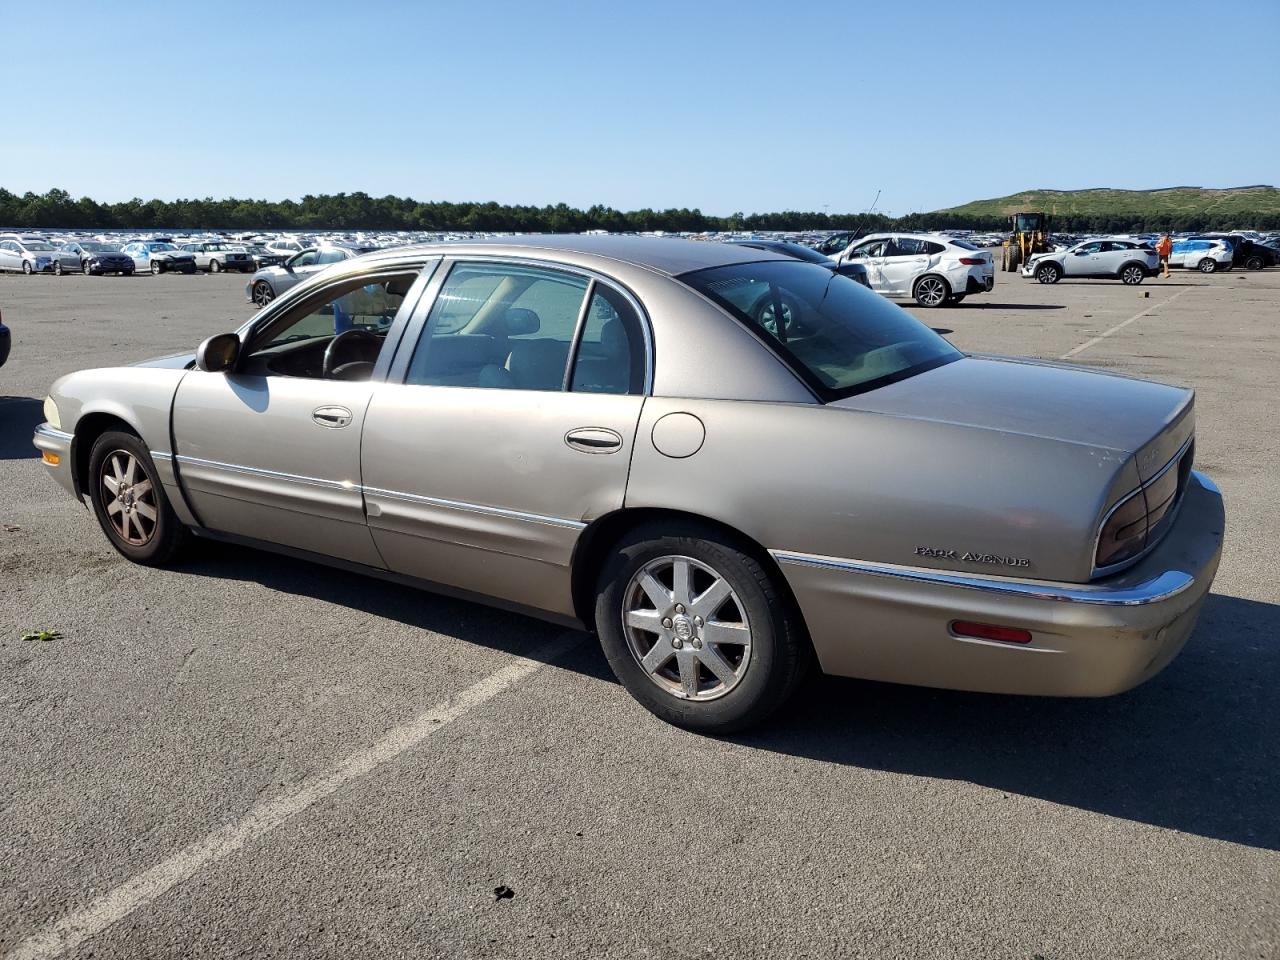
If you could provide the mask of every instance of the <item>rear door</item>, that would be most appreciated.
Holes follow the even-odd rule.
[[[372,398],[365,424],[362,463],[368,521],[376,547],[393,571],[534,608],[573,615],[569,564],[581,532],[590,520],[622,507],[634,438],[647,384],[649,341],[643,316],[634,299],[606,279],[557,267],[484,260],[460,260],[443,265],[436,290],[427,292],[406,337],[409,348],[397,353],[390,380]]]
[[[895,237],[890,242],[885,252],[881,267],[882,280],[884,292],[899,296],[906,296],[911,294],[915,279],[928,270],[929,258],[924,240],[914,237]]]

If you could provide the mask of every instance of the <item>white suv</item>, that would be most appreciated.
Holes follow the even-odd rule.
[[[865,266],[871,288],[885,296],[914,298],[921,306],[934,307],[961,302],[967,295],[991,291],[994,284],[994,263],[992,254],[964,240],[939,235],[875,234],[854,242],[840,254],[831,256],[841,263],[856,262]]]
[[[1205,273],[1231,270],[1233,263],[1233,253],[1231,245],[1227,241],[1208,239],[1174,241],[1169,261],[1170,268],[1181,267],[1189,269],[1197,269]]]

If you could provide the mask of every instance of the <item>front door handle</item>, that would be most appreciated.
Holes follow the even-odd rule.
[[[621,435],[611,429],[595,427],[587,427],[571,430],[565,436],[565,442],[571,448],[584,453],[597,454],[612,453],[621,449],[623,443]]]
[[[320,407],[313,411],[312,417],[313,421],[322,426],[330,428],[340,428],[349,425],[352,421],[352,412],[345,407],[333,405]]]

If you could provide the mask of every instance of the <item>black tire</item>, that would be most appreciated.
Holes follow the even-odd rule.
[[[95,441],[90,454],[88,476],[89,491],[95,514],[107,538],[119,553],[133,562],[150,566],[162,566],[173,560],[189,538],[189,531],[176,517],[166,497],[154,464],[144,443],[134,434],[121,431],[107,431]],[[129,500],[118,500],[112,496],[103,478],[110,475],[126,473],[120,468],[130,457],[136,466],[132,483],[120,492]],[[137,530],[140,542],[132,542],[118,529],[111,516],[119,517],[127,513],[130,519],[124,522],[127,530]],[[144,481],[152,485],[144,492],[133,494]],[[145,507],[155,514],[151,522],[142,511]],[[109,510],[116,504],[116,514],[109,514]]]
[[[1218,268],[1217,262],[1211,258],[1206,257],[1199,262],[1198,266],[1198,270],[1203,273],[1208,274],[1216,272]]]
[[[790,698],[812,661],[811,648],[791,604],[762,563],[733,538],[711,528],[691,524],[677,531],[663,525],[645,525],[626,535],[608,554],[597,584],[595,622],[604,652],[616,677],[642,706],[668,723],[701,733],[728,734],[761,722]],[[733,592],[731,606],[739,609],[750,629],[750,648],[736,663],[741,675],[725,693],[714,695],[717,682],[706,666],[694,669],[710,685],[714,699],[688,699],[670,691],[642,666],[623,622],[624,606],[638,570],[669,557],[689,558],[713,570]],[[657,638],[650,650],[677,644],[653,633]],[[692,652],[693,640],[684,654]]]
[[[55,276],[63,276],[64,271],[61,259],[54,260],[53,272]]]
[[[220,273],[222,268],[220,263],[216,258],[210,260],[209,271],[211,273]]]
[[[197,271],[197,267],[193,264],[182,268],[182,272],[186,275],[194,275]]]
[[[1062,272],[1060,267],[1055,263],[1050,262],[1038,265],[1035,272],[1035,277],[1040,284],[1056,284],[1062,278]]]
[[[125,270],[121,272],[121,275],[125,277],[130,277],[134,276],[135,271],[131,269],[129,270]]]
[[[1262,257],[1256,255],[1252,255],[1246,259],[1244,266],[1250,270],[1260,270],[1264,268],[1265,264]]]
[[[160,275],[164,270],[163,262],[157,259],[151,261],[150,269],[153,275]]]
[[[252,301],[260,308],[267,306],[275,297],[275,292],[269,283],[265,280],[260,280],[254,283],[252,290]]]
[[[1127,285],[1140,285],[1146,277],[1146,269],[1141,264],[1131,263],[1123,266],[1119,272],[1119,276],[1122,282]]]
[[[947,300],[948,305],[954,306],[960,304],[965,300],[966,294],[957,294],[952,296]]]
[[[926,274],[916,280],[913,286],[912,295],[918,305],[928,308],[944,306],[952,293],[949,283],[942,277],[930,274]]]
[[[22,271],[24,275],[31,275],[33,272],[33,268],[31,262],[25,259],[22,263]]]

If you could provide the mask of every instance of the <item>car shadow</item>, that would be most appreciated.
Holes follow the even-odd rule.
[[[1187,649],[1162,674],[1129,693],[1104,699],[1060,699],[986,695],[814,676],[793,703],[757,730],[727,739],[745,746],[857,768],[957,780],[1134,821],[1266,849],[1280,849],[1280,825],[1275,798],[1280,795],[1280,702],[1273,690],[1280,666],[1280,605],[1211,594]],[[529,656],[566,629],[534,618],[269,553],[205,541],[181,570],[192,575],[253,581],[273,590],[311,597],[504,652]],[[600,681],[616,682],[597,643],[585,643],[556,664]]]
[[[945,336],[954,333],[954,330],[950,328],[938,327],[931,327],[931,330],[935,333],[941,336]]]
[[[32,444],[33,431],[44,419],[42,401],[31,397],[0,397],[0,460],[35,459],[41,455]]]
[[[1201,836],[1267,849],[1280,849],[1280,700],[1274,692],[1280,666],[1280,605],[1211,594],[1190,643],[1166,671],[1127,694],[1103,699],[1056,699],[986,695],[924,689],[819,676],[771,725],[733,740],[757,748],[859,768],[965,781],[1008,794],[1030,797]]]

